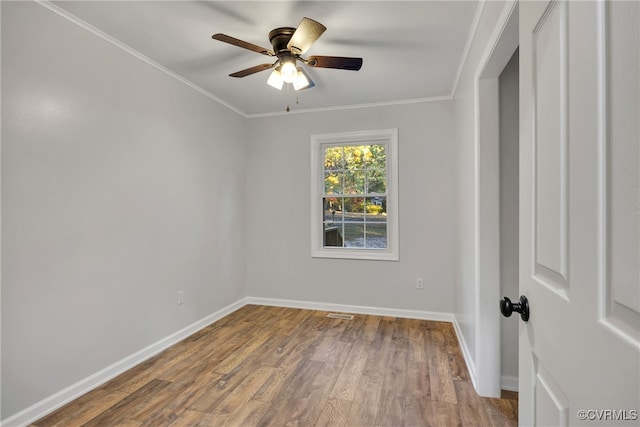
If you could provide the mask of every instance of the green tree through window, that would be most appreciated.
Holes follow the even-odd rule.
[[[387,165],[386,144],[371,144],[369,145],[347,145],[325,146],[323,152],[324,178],[323,215],[324,247],[364,248],[369,249],[387,249]]]

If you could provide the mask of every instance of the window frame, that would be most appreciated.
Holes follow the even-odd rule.
[[[398,186],[398,128],[391,129],[372,130],[311,135],[311,257],[318,258],[353,259],[395,261],[399,261]],[[324,247],[323,231],[324,161],[324,147],[331,146],[374,145],[372,144],[386,144],[387,197],[387,249],[350,248],[340,247]]]

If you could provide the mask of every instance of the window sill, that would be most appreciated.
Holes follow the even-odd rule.
[[[387,251],[380,251],[374,250],[370,251],[359,249],[337,248],[335,249],[320,249],[312,251],[312,258],[319,258],[341,259],[362,260],[389,261],[399,261],[399,257],[397,253],[391,253]]]

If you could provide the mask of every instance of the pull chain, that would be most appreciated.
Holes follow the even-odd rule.
[[[287,83],[286,85],[287,89],[287,99],[289,99],[290,89],[290,84]],[[286,112],[290,112],[290,109],[289,102],[287,102],[287,105],[285,110]]]
[[[286,88],[287,94],[287,99],[291,99],[291,95],[290,88],[292,86],[291,84],[287,84],[287,90]],[[287,102],[287,104],[285,110],[286,112],[290,112],[290,102]],[[299,105],[299,98],[296,94],[295,100],[296,105]]]

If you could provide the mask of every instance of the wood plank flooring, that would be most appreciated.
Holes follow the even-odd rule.
[[[385,426],[517,426],[517,393],[505,393],[502,399],[481,398],[474,392],[452,325],[448,323],[376,316],[358,315],[352,320],[326,318],[328,312],[248,305],[182,341],[33,424],[38,427],[61,426],[278,426],[345,426],[362,427]]]

